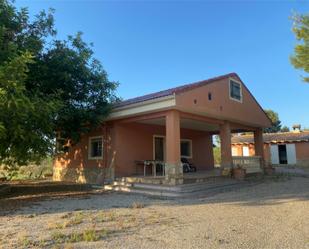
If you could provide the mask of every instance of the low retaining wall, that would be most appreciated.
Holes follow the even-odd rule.
[[[100,184],[104,184],[102,183],[110,181],[114,178],[114,174],[113,169],[107,168],[70,168],[54,167],[53,170],[53,180],[56,181],[65,181],[83,183]]]
[[[1,197],[2,196],[7,196],[11,191],[11,186],[8,184],[1,184],[0,187],[0,199]]]
[[[7,197],[17,196],[22,195],[37,194],[55,192],[61,192],[84,191],[88,191],[92,189],[92,186],[89,184],[66,183],[65,182],[61,183],[51,182],[41,182],[37,183],[15,183],[9,184],[11,183],[4,184],[0,186],[0,198]]]

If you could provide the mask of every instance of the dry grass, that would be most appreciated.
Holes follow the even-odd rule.
[[[129,208],[120,212],[108,210],[108,211],[103,210],[97,211],[74,211],[65,213],[61,215],[56,219],[49,220],[45,225],[46,233],[45,238],[36,239],[36,237],[25,235],[21,237],[18,242],[18,247],[23,248],[33,247],[46,248],[71,248],[75,243],[84,242],[92,242],[106,239],[111,236],[119,235],[140,229],[146,226],[157,224],[160,219],[162,220],[162,215],[146,211],[142,213],[136,210],[144,207],[144,204],[135,201]],[[41,219],[37,215],[32,218]]]
[[[54,242],[58,244],[67,243],[75,243],[84,241],[86,242],[90,242],[97,241],[106,237],[110,233],[108,230],[104,229],[87,229],[82,232],[63,233],[58,231],[53,233],[51,238]]]
[[[131,204],[131,208],[136,209],[144,208],[145,206],[145,204],[143,203],[138,202],[134,202]]]
[[[280,176],[273,176],[262,179],[262,183],[254,186],[233,191],[221,193],[215,196],[172,200],[164,200],[135,195],[116,194],[97,196],[92,195],[90,199],[83,199],[69,198],[39,202],[40,205],[26,206],[21,210],[6,216],[0,216],[0,249],[15,248],[83,248],[87,247],[106,248],[121,248],[124,244],[130,248],[145,248],[149,249],[166,248],[205,248],[234,248],[308,248],[308,226],[309,182],[307,178],[292,178]],[[89,241],[96,243],[86,245]]]
[[[65,219],[65,221],[61,222],[50,222],[46,225],[49,230],[54,229],[64,229],[70,227],[72,227],[78,225],[82,223],[84,218],[85,218],[85,214],[82,212],[78,212],[74,214],[72,213],[68,213],[60,217],[61,219]]]

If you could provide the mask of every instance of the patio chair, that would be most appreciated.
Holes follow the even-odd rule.
[[[183,172],[186,173],[192,172],[196,172],[196,168],[193,164],[189,162],[187,158],[181,158],[181,162],[183,167]]]
[[[164,163],[162,162],[156,162],[156,168],[155,166],[156,171],[156,175],[160,175],[164,176],[164,172],[165,174],[164,169]]]

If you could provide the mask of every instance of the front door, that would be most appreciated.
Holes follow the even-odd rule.
[[[156,136],[154,138],[154,160],[163,161],[164,161],[165,155],[165,141],[164,137]]]

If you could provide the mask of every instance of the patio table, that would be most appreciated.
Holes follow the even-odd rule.
[[[138,165],[139,165],[143,164],[144,168],[144,176],[146,176],[147,167],[152,167],[152,173],[154,177],[158,176],[156,174],[156,168],[158,164],[161,164],[163,169],[163,177],[165,174],[165,165],[163,161],[153,160],[138,160],[134,162]]]

